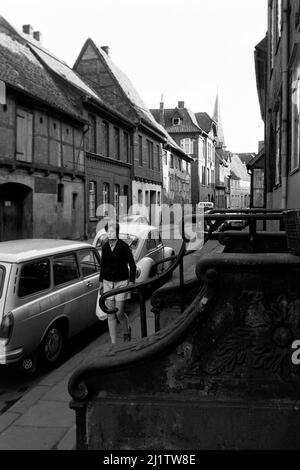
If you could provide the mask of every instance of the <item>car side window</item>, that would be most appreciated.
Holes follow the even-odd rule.
[[[93,250],[86,249],[88,250],[81,250],[78,254],[79,263],[80,267],[83,277],[86,277],[94,274],[99,272],[100,270],[100,264]]]
[[[54,285],[57,286],[76,279],[79,278],[79,272],[78,268],[75,254],[66,254],[64,255],[60,255],[53,258],[53,265]]]
[[[50,263],[49,259],[45,259],[28,263],[24,265],[21,269],[18,288],[18,296],[22,297],[42,291],[48,289],[50,286]]]

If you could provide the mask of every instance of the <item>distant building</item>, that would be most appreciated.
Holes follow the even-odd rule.
[[[159,123],[164,126],[168,133],[182,149],[185,153],[192,157],[193,161],[191,165],[191,202],[193,206],[200,201],[214,201],[214,147],[211,139],[205,131],[200,127],[195,114],[186,107],[183,101],[179,101],[177,107],[165,109],[162,102],[159,109],[151,109],[152,114]]]
[[[231,154],[230,159],[230,209],[236,209],[249,208],[250,202],[250,175],[248,174],[246,165],[242,162],[237,154]]]
[[[264,188],[264,180],[265,158],[265,154],[264,149],[261,145],[260,149],[257,155],[248,162],[247,167],[249,174],[250,172],[251,178],[250,205],[250,208],[261,208],[265,207]]]
[[[242,162],[243,163],[247,166],[247,165],[252,159],[256,157],[256,154],[254,153],[236,153]]]
[[[215,165],[216,169],[215,192],[215,207],[221,209],[225,209],[230,207],[230,152],[226,150],[221,147],[217,147],[215,151],[216,157],[216,163]]]
[[[216,141],[215,145],[216,159],[215,163],[216,169],[215,194],[216,202],[215,207],[222,209],[230,208],[231,202],[230,192],[231,190],[230,171],[231,153],[226,148],[225,140],[222,121],[220,107],[219,96],[217,92],[213,114],[213,119],[216,124]]]
[[[198,164],[199,178],[201,186],[200,193],[202,202],[209,201],[215,203],[215,191],[216,169],[217,162],[215,152],[215,147],[217,132],[216,122],[205,112],[197,112],[195,115],[199,126],[203,132],[202,139],[203,137],[203,155],[199,154]]]

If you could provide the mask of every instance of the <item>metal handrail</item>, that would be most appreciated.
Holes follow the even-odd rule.
[[[171,256],[158,261],[153,266],[154,268],[161,264],[174,260],[170,267],[156,276],[139,283],[134,283],[125,287],[113,289],[101,295],[99,299],[99,306],[105,313],[110,314],[116,313],[118,310],[117,308],[109,309],[105,303],[106,299],[120,293],[132,293],[138,290],[140,307],[141,331],[142,338],[147,336],[147,329],[145,300],[145,292],[148,287],[156,283],[160,285],[169,279],[170,274],[179,266],[180,270],[179,277],[180,281],[181,301],[181,310],[183,310],[184,302],[184,283],[183,260],[184,257],[195,252],[197,250],[186,250],[186,242],[189,241],[185,236],[184,223],[190,220],[195,222],[197,214],[190,214],[183,217],[181,221],[182,239],[182,244],[180,250],[177,255]],[[255,214],[255,210],[249,209],[234,210],[218,210],[219,214],[211,211],[204,213],[204,220],[213,220],[216,222],[210,226],[208,231],[204,233],[204,244],[210,239],[213,232],[220,226],[222,222],[228,218],[232,220],[247,220],[251,223],[249,224],[250,232],[250,244],[253,248],[256,231],[256,227],[254,223],[257,220],[282,220],[282,211],[276,210],[267,210],[259,209]]]
[[[177,255],[170,257],[161,260],[154,264],[154,266],[171,260],[168,258],[172,258],[176,261],[162,273],[145,281],[139,283],[135,283],[125,287],[113,289],[107,292],[102,294],[99,300],[99,306],[105,313],[110,314],[116,313],[118,311],[117,308],[109,309],[105,303],[106,299],[117,294],[127,292],[132,293],[138,290],[139,294],[140,307],[141,329],[142,337],[147,336],[146,310],[145,309],[145,292],[147,288],[156,283],[160,285],[160,284],[169,279],[169,275],[177,268],[186,253],[186,239],[182,239],[182,244],[180,250]],[[187,254],[191,254],[188,251]]]

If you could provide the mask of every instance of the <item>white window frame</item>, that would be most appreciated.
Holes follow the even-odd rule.
[[[173,117],[172,122],[172,124],[176,126],[177,125],[181,125],[182,121],[180,117]]]
[[[120,191],[120,186],[119,184],[115,184],[114,187],[114,204],[117,218],[119,215],[119,209]]]
[[[96,216],[96,182],[94,181],[89,181],[89,218],[95,218]]]
[[[291,172],[299,168],[300,144],[300,73],[299,60],[297,66],[293,74],[291,94],[292,102],[292,134],[291,157]]]
[[[186,154],[191,155],[194,153],[194,144],[193,140],[189,138],[184,138],[186,139],[181,139],[180,144],[180,146]]]
[[[275,149],[276,153],[275,158],[275,185],[279,185],[281,182],[281,170],[280,168],[281,160],[280,156],[281,152],[281,118],[280,107],[279,109],[276,113],[275,130]]]
[[[103,183],[103,188],[102,192],[103,198],[103,213],[104,215],[108,215],[109,196],[109,183]]]

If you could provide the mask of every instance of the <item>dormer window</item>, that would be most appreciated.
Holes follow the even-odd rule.
[[[173,117],[173,121],[172,119],[173,125],[179,125],[183,122],[182,121],[180,117]]]

